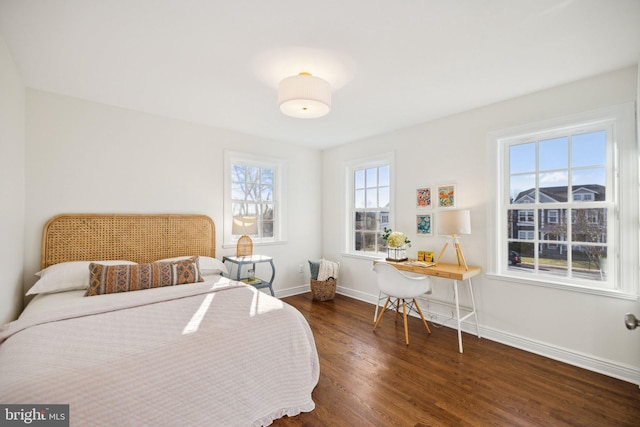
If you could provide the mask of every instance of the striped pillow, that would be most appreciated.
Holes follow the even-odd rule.
[[[91,296],[104,294],[124,292],[168,286],[179,285],[204,281],[200,274],[198,257],[169,262],[157,262],[146,264],[124,265],[105,265],[93,262],[89,266],[90,277],[88,290],[84,296]]]

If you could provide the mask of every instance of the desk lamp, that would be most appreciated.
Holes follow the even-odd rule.
[[[459,243],[459,234],[471,234],[470,211],[468,210],[449,210],[440,212],[438,218],[438,233],[441,235],[445,235],[450,236],[452,242],[455,248],[458,264],[460,266],[464,266],[465,270],[469,270]],[[448,241],[444,246],[435,263],[438,264],[449,243]]]
[[[237,249],[236,256],[240,257],[243,256],[251,256],[253,247],[252,240],[249,235],[258,235],[257,217],[253,216],[234,216],[232,224],[232,235],[241,235],[237,243]]]

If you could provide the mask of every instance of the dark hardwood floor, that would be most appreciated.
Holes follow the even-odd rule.
[[[310,293],[283,299],[297,308],[307,319],[314,333],[321,366],[320,381],[313,393],[316,410],[295,417],[276,420],[274,426],[484,426],[640,426],[640,389],[635,385],[467,334],[463,334],[464,354],[458,353],[456,330],[446,327],[435,327],[430,323],[432,334],[428,335],[419,319],[411,317],[409,327],[410,346],[405,346],[402,319],[396,324],[392,313],[386,314],[377,330],[373,332],[373,306],[338,294],[333,301],[313,302]]]

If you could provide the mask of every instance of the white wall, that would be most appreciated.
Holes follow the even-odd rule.
[[[637,82],[637,67],[632,67],[482,108],[332,149],[323,152],[323,256],[341,260],[341,292],[372,302],[378,297],[371,260],[343,256],[344,162],[367,155],[395,150],[396,214],[395,230],[407,232],[414,243],[409,254],[415,257],[417,249],[439,252],[444,242],[441,237],[416,237],[415,232],[415,189],[420,185],[456,183],[459,207],[471,209],[473,234],[462,239],[467,263],[487,269],[487,205],[493,190],[490,180],[487,134],[493,131],[636,100]],[[640,384],[640,339],[624,327],[623,316],[628,311],[640,313],[638,302],[495,280],[482,276],[473,280],[482,333],[486,337],[635,382]],[[434,279],[436,283],[435,298],[452,301],[451,287],[442,279]],[[430,308],[448,315],[450,311],[431,304]],[[463,291],[461,299],[469,306],[468,294]],[[447,253],[449,262],[455,262],[453,250]]]
[[[242,134],[104,105],[49,93],[27,89],[27,172],[25,254],[25,290],[35,282],[33,274],[39,270],[40,242],[43,225],[50,217],[62,213],[201,213],[212,217],[217,227],[217,256],[235,254],[235,247],[222,249],[224,148],[284,159],[287,163],[287,186],[289,194],[296,197],[288,197],[288,240],[286,244],[255,246],[253,252],[273,256],[276,268],[274,288],[280,294],[290,293],[292,287],[308,283],[307,258],[317,258],[320,254],[320,155],[318,151],[280,143]],[[305,265],[304,274],[297,273],[299,264]],[[258,274],[269,265],[258,264]]]
[[[24,248],[25,181],[25,88],[18,71],[3,38],[0,37],[0,152],[0,219],[0,270],[3,278],[0,287],[0,324],[13,320],[18,314],[22,304],[22,291]]]

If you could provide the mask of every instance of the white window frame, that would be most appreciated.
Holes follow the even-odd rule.
[[[281,159],[235,151],[225,150],[224,155],[224,201],[223,224],[223,248],[236,247],[238,238],[232,235],[232,205],[233,207],[231,177],[233,164],[243,164],[272,169],[274,173],[273,182],[274,225],[273,237],[263,238],[251,238],[254,245],[280,244],[287,242],[287,218],[286,161]]]
[[[496,189],[489,205],[489,243],[487,277],[523,284],[549,287],[573,291],[626,299],[636,299],[638,294],[638,273],[639,267],[638,230],[638,142],[635,123],[635,103],[627,103],[573,115],[489,133],[487,137],[491,148],[490,169]],[[549,276],[539,277],[523,274],[508,270],[506,242],[507,238],[505,205],[508,205],[508,172],[504,173],[508,160],[504,147],[507,141],[518,137],[527,138],[539,134],[546,134],[556,130],[590,126],[598,123],[612,125],[612,141],[608,144],[614,164],[613,183],[607,185],[607,196],[613,204],[615,215],[608,215],[611,233],[607,237],[612,239],[608,254],[608,272],[607,277],[612,276],[608,287],[602,287],[602,282],[573,279],[566,280]],[[590,206],[590,202],[580,202]]]
[[[395,229],[394,221],[395,215],[394,211],[395,201],[395,168],[394,166],[395,156],[393,152],[388,152],[377,155],[345,162],[343,168],[345,175],[345,190],[343,232],[344,240],[343,255],[360,258],[373,259],[379,258],[385,252],[370,252],[356,251],[354,239],[353,240],[355,226],[353,220],[355,213],[354,172],[359,169],[385,166],[389,166],[389,228]]]

